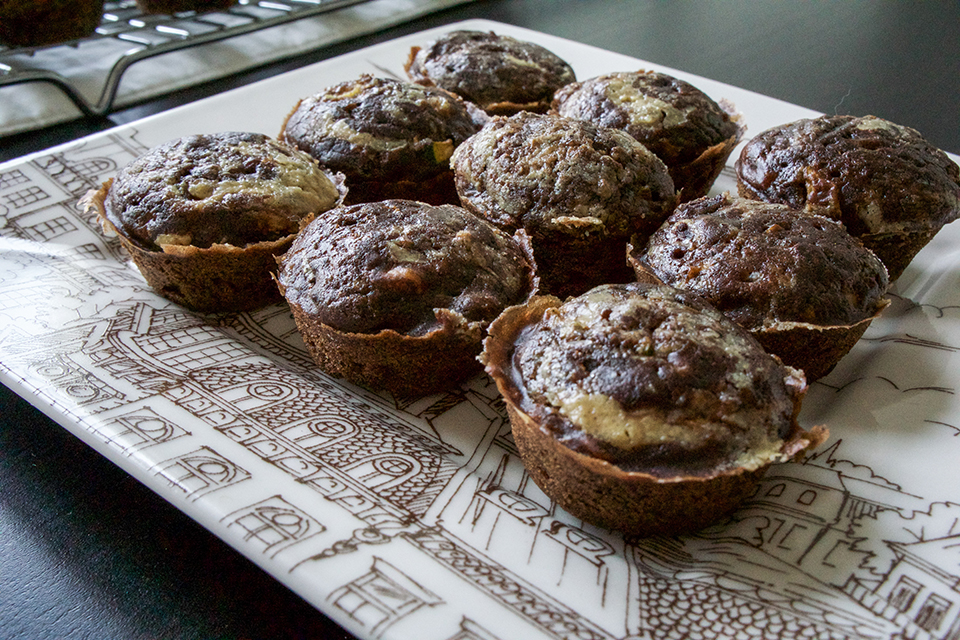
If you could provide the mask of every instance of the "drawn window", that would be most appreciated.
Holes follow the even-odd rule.
[[[783,482],[779,484],[775,485],[768,490],[765,495],[769,497],[777,497],[783,495],[786,486]]]
[[[332,603],[366,628],[376,632],[389,625],[421,606],[439,601],[436,597],[419,588],[405,576],[383,561],[376,558],[371,572],[335,591],[331,597]]]
[[[616,552],[611,546],[601,539],[593,536],[582,530],[555,521],[545,535],[555,540],[570,550],[598,565],[603,564],[603,557],[612,555]]]
[[[11,193],[2,199],[14,209],[21,208],[48,198],[51,196],[38,186],[31,186]]]
[[[144,439],[155,443],[164,442],[172,439],[179,430],[177,426],[157,416],[147,414],[143,416],[139,415],[134,415],[121,418],[118,421],[128,426],[130,430],[135,431],[141,435]]]
[[[0,173],[0,189],[6,189],[21,184],[27,183],[29,180],[27,176],[20,170],[14,170],[8,172]]]
[[[331,437],[341,436],[356,430],[356,427],[351,423],[344,421],[343,422],[329,418],[325,420],[316,422],[310,424],[310,428],[318,434]]]
[[[112,171],[116,165],[110,158],[94,158],[87,160],[78,162],[73,165],[73,170],[78,174],[82,176],[95,178],[97,176],[108,171]]]
[[[106,259],[103,253],[97,245],[93,243],[87,243],[78,246],[73,249],[72,253],[79,258],[88,258],[100,260],[104,260]]]
[[[777,544],[778,548],[785,550],[791,550],[797,537],[797,532],[802,532],[808,528],[800,524],[792,524],[783,535]]]
[[[797,499],[797,503],[807,506],[811,505],[815,500],[817,496],[817,492],[813,490],[805,490]]]
[[[943,640],[960,640],[960,617],[957,617],[954,622],[949,632],[944,636]]]
[[[915,620],[917,625],[928,632],[932,632],[938,629],[942,622],[948,609],[950,608],[951,602],[936,594],[931,594],[926,600],[917,615]]]
[[[845,540],[838,540],[822,560],[822,564],[826,566],[834,567],[838,566],[836,561],[838,558],[842,560],[844,556],[844,552],[850,550],[850,543]]]
[[[402,454],[385,454],[379,456],[363,458],[360,462],[344,467],[344,471],[364,484],[367,488],[382,490],[397,486],[420,472],[421,467],[416,459]]]
[[[237,409],[249,412],[280,403],[296,395],[296,390],[289,385],[283,383],[270,381],[254,381],[241,384],[231,388],[225,388],[220,391],[221,397],[234,405]]]
[[[283,542],[300,539],[312,532],[313,522],[291,508],[286,508],[273,505],[260,505],[235,522],[247,530],[246,539],[254,538],[260,541],[267,547]]]
[[[349,587],[335,600],[334,605],[345,612],[352,618],[358,621],[360,625],[366,628],[375,628],[390,618],[390,611],[380,607],[375,603],[377,602],[366,599],[361,591]]]
[[[907,611],[912,605],[921,587],[920,583],[906,576],[901,576],[894,589],[889,600],[891,606],[902,612]]]
[[[291,394],[291,390],[285,385],[273,383],[256,383],[249,386],[249,391],[252,396],[266,400],[275,401],[286,397]]]
[[[495,636],[472,620],[465,618],[461,623],[460,630],[448,640],[498,640]]]
[[[25,229],[25,230],[32,240],[47,241],[75,230],[77,229],[70,220],[60,216]]]
[[[398,457],[385,457],[373,461],[373,465],[376,470],[385,475],[396,477],[400,477],[409,473],[413,469],[413,465],[411,461],[407,459]]]

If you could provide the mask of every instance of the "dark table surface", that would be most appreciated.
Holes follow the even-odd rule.
[[[0,638],[11,639],[348,638],[352,637],[193,521],[93,451],[5,387],[0,387]],[[557,35],[732,84],[826,113],[872,114],[916,128],[936,146],[960,154],[960,2],[867,1],[829,2],[642,0],[483,0],[433,14],[427,18],[119,111],[106,118],[81,120],[30,133],[0,138],[0,162],[37,151],[291,69],[420,30],[470,18],[486,18]]]

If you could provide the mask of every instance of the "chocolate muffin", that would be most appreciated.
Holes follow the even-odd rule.
[[[785,205],[765,203],[723,194],[682,204],[634,256],[639,278],[647,268],[664,284],[695,292],[749,331],[770,351],[790,365],[804,370],[808,382],[823,376],[843,357],[890,301],[885,296],[889,282],[885,267],[875,255],[834,220]]]
[[[464,207],[505,230],[524,229],[531,237],[543,291],[559,296],[576,295],[600,283],[628,281],[634,277],[626,261],[626,244],[633,235],[650,235],[676,206],[676,193],[664,163],[625,132],[574,119],[523,112],[510,117],[496,117],[456,150],[452,159],[458,193]]]
[[[181,137],[152,149],[118,171],[117,176],[83,198],[84,205],[94,209],[105,232],[116,234],[151,287],[159,294],[190,309],[206,312],[248,310],[281,300],[270,275],[275,269],[275,257],[285,251],[305,221],[339,204],[345,196],[341,177],[328,174],[309,155],[260,133],[228,132]]]
[[[896,280],[919,250],[931,240],[941,227],[960,216],[960,168],[942,151],[931,145],[915,130],[872,116],[836,115],[796,121],[764,131],[745,145],[736,164],[739,194],[745,197],[812,209],[841,222],[885,263],[892,281]]]
[[[690,200],[707,194],[743,133],[740,118],[729,104],[722,106],[692,84],[664,73],[642,71],[610,73],[567,85],[555,94],[551,107],[560,115],[587,120],[601,125],[625,130],[663,160],[668,169],[682,200]]]
[[[413,47],[405,67],[408,77],[414,82],[428,86],[436,86],[452,92],[477,105],[490,115],[511,115],[523,110],[542,113],[548,110],[555,91],[576,79],[575,73],[567,62],[540,45],[491,32],[460,30],[443,35],[423,48]]]
[[[635,536],[689,533],[718,521],[751,492],[769,464],[789,460],[827,437],[820,426],[805,432],[796,421],[806,386],[803,374],[766,353],[748,332],[692,293],[661,285],[631,283],[601,286],[562,303],[554,297],[535,297],[528,305],[509,308],[491,327],[482,358],[504,397],[520,456],[535,483],[562,508],[587,522]]]
[[[454,95],[440,89],[363,74],[359,79],[338,84],[300,102],[285,121],[280,138],[309,153],[328,169],[344,173],[349,189],[348,204],[394,198],[409,198],[436,204],[457,203],[449,161],[454,148],[476,132],[488,118],[481,111]]]
[[[486,327],[505,307],[525,302],[536,290],[535,267],[529,246],[522,233],[512,237],[459,207],[402,200],[389,200],[340,207],[312,221],[303,231],[280,262],[277,279],[312,356],[323,370],[353,382],[404,396],[423,395],[455,385],[481,370],[477,359]]]
[[[41,1],[11,0],[0,0],[0,43],[16,47],[29,47],[50,45],[83,38],[93,34],[102,21],[104,4],[104,0],[45,0]]]
[[[136,0],[137,8],[144,13],[151,14],[169,14],[192,11],[195,12],[205,12],[226,9],[235,4],[238,0]]]

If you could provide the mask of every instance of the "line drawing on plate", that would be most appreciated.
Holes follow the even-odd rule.
[[[196,315],[152,294],[113,240],[106,240],[75,203],[79,196],[143,150],[132,130],[0,171],[0,369],[69,416],[93,439],[154,476],[172,502],[210,511],[213,529],[304,589],[316,589],[325,611],[353,623],[371,638],[407,637],[411,629],[434,629],[430,638],[491,640],[516,636],[554,638],[852,638],[960,640],[960,504],[918,494],[906,470],[864,464],[855,438],[838,437],[803,461],[773,466],[748,500],[725,521],[693,535],[672,539],[630,540],[583,523],[554,506],[530,479],[517,454],[502,401],[491,381],[482,375],[449,392],[424,398],[389,398],[329,377],[314,368],[284,303],[242,314]],[[819,393],[840,398],[867,392],[902,402],[940,406],[956,397],[955,388],[903,379],[891,372],[872,370],[860,376],[822,384]],[[959,350],[940,338],[913,332],[867,337],[869,349],[905,348],[951,357]],[[916,419],[955,438],[960,427],[919,413]],[[952,305],[923,304],[943,317]]]

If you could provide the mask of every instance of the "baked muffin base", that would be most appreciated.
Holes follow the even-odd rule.
[[[164,297],[194,311],[209,313],[253,310],[281,300],[270,274],[276,269],[276,257],[286,251],[296,236],[290,235],[277,241],[263,242],[241,248],[230,245],[213,245],[209,249],[190,246],[164,245],[164,251],[146,251],[120,235],[120,241],[152,289]]]
[[[852,349],[872,323],[890,303],[887,299],[876,314],[853,325],[841,326],[819,326],[805,323],[789,322],[781,322],[773,326],[751,332],[767,352],[776,355],[786,364],[802,370],[808,382],[812,382],[829,374],[840,360]]]
[[[373,334],[352,333],[340,331],[318,321],[292,303],[291,308],[298,329],[314,362],[325,372],[357,384],[379,390],[384,389],[396,396],[413,397],[441,391],[452,387],[480,372],[481,366],[477,358],[482,346],[482,332],[480,327],[447,310],[439,310],[438,314],[444,321],[441,328],[423,336],[408,336],[389,329]]]
[[[921,231],[897,233],[868,233],[858,236],[862,243],[879,257],[887,268],[889,279],[891,283],[898,279],[913,259],[936,235],[942,227]]]
[[[720,143],[705,150],[694,160],[688,163],[667,166],[672,177],[679,190],[678,194],[680,202],[686,202],[708,194],[713,185],[720,174],[727,160],[742,137],[744,130],[742,126],[737,134]]]
[[[600,284],[625,283],[633,280],[633,274],[626,260],[625,253],[627,242],[626,238],[604,237],[594,233],[587,233],[577,236],[564,233],[557,233],[548,237],[536,237],[532,239],[533,251],[536,258],[541,291],[562,298],[583,293]]]

